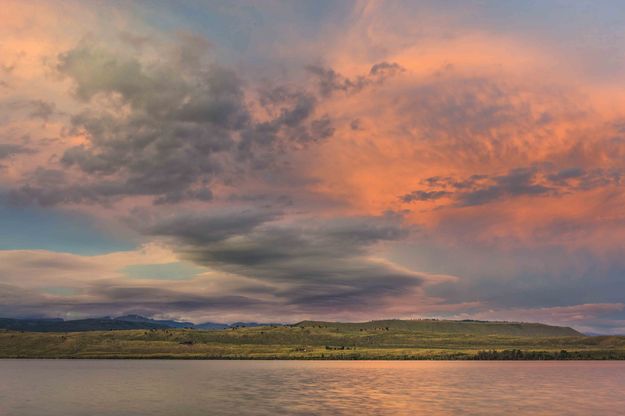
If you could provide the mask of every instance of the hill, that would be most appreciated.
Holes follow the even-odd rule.
[[[609,336],[585,336],[571,329],[538,324],[522,324],[499,322],[426,321],[378,321],[363,323],[338,323],[307,321],[287,326],[233,327],[221,330],[206,330],[169,328],[130,330],[70,332],[19,332],[0,329],[0,358],[170,358],[193,359],[516,359],[625,359],[625,337]]]
[[[583,336],[583,334],[569,327],[554,326],[538,323],[501,322],[466,320],[452,320],[420,319],[418,320],[383,320],[355,323],[344,323],[317,321],[303,321],[294,325],[301,327],[320,327],[330,329],[339,329],[347,331],[354,331],[378,329],[419,332],[429,332],[441,334],[501,335],[514,336],[545,337],[576,336]]]

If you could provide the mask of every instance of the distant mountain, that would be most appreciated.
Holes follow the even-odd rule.
[[[210,322],[207,322],[203,323],[194,325],[194,329],[225,329],[230,328],[230,324],[218,323]]]
[[[237,322],[230,324],[229,327],[251,327],[270,326],[282,326],[285,324],[277,323],[268,323],[248,322]]]
[[[585,330],[584,335],[598,337],[605,337],[614,336],[625,337],[625,333],[615,334],[595,332],[586,331]]]
[[[112,318],[107,317],[75,320],[64,320],[59,318],[49,319],[22,319],[0,318],[0,329],[19,331],[42,332],[69,332],[92,331],[118,330],[141,329],[165,329],[169,328],[176,329],[185,328],[203,330],[218,330],[236,327],[279,326],[283,324],[260,323],[252,322],[238,322],[231,324],[208,322],[197,324],[189,322],[170,320],[157,320],[133,314]]]
[[[20,319],[0,318],[0,329],[5,329],[17,331],[44,332],[69,332],[92,331],[117,330],[142,329],[164,329],[169,327],[165,325],[149,322],[137,322],[118,320],[107,318],[102,318],[71,320],[65,321],[61,319]]]
[[[270,326],[279,326],[284,324],[268,323],[246,322],[236,322],[231,324],[211,322],[206,322],[198,324],[195,324],[191,322],[184,322],[172,320],[156,320],[138,315],[134,314],[113,318],[116,320],[132,322],[141,322],[158,324],[167,326],[171,328],[186,328],[210,330],[211,329],[226,329],[234,327],[247,327]]]
[[[249,327],[272,326],[284,326],[284,324],[278,323],[269,323],[247,322],[236,322],[229,324],[206,322],[207,323],[198,324],[193,327],[196,329],[221,329],[236,328]]]
[[[114,318],[113,319],[117,321],[133,322],[150,323],[154,324],[161,325],[172,328],[191,328],[195,326],[194,324],[190,322],[169,320],[156,320],[138,315],[134,314],[130,314]]]
[[[453,320],[422,319],[418,320],[385,320],[356,323],[344,323],[317,321],[302,321],[292,326],[326,328],[353,331],[377,329],[417,332],[430,332],[444,334],[487,335],[495,335],[541,337],[578,336],[585,335],[569,327],[554,326],[538,323],[504,322],[497,321]]]

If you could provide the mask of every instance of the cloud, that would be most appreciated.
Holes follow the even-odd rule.
[[[71,117],[70,134],[82,137],[82,143],[64,149],[60,161],[60,169],[72,174],[52,187],[42,184],[36,175],[13,191],[14,200],[33,201],[45,205],[68,203],[103,203],[131,196],[152,196],[156,204],[170,204],[188,200],[210,201],[214,196],[213,186],[231,181],[247,172],[272,166],[278,154],[297,148],[307,143],[326,139],[333,134],[332,122],[328,115],[316,115],[317,98],[304,90],[282,87],[261,93],[258,105],[266,116],[259,117],[247,98],[249,94],[244,83],[235,72],[209,61],[205,44],[199,41],[186,44],[175,56],[152,62],[123,50],[114,52],[96,44],[85,42],[58,56],[57,72],[73,82],[73,95],[84,104],[84,109]],[[53,109],[46,107],[47,113],[37,115],[47,117]]]
[[[50,117],[54,114],[56,110],[55,108],[55,104],[41,100],[34,100],[29,104],[32,106],[32,110],[30,116],[35,118],[39,118],[45,121],[48,121]]]
[[[347,94],[356,93],[369,86],[382,84],[387,78],[392,77],[406,70],[396,63],[382,62],[373,65],[367,75],[360,75],[352,79],[346,77],[338,73],[333,69],[315,65],[308,65],[306,69],[316,77],[319,91],[322,96],[328,96],[335,92],[343,92]]]
[[[420,314],[517,310],[520,318],[540,309],[590,304],[616,304],[622,287],[624,227],[622,181],[625,147],[622,98],[616,92],[618,65],[605,59],[611,49],[608,24],[601,28],[601,52],[592,38],[583,48],[559,40],[562,22],[572,34],[597,23],[560,17],[552,6],[533,6],[519,14],[515,7],[449,6],[439,2],[297,6],[276,5],[155,7],[148,14],[136,7],[108,7],[16,2],[8,7],[0,47],[1,103],[0,186],[17,202],[43,204],[42,212],[96,218],[124,240],[166,243],[175,250],[145,259],[133,251],[106,258],[31,251],[3,253],[1,278],[8,312],[100,315],[129,311],[195,317],[317,317],[362,319]],[[167,265],[187,261],[202,271],[190,278],[172,280]],[[51,227],[45,248],[65,249],[63,222]],[[154,279],[129,277],[123,270],[148,270]],[[617,310],[600,324],[623,326]],[[19,238],[8,235],[5,247],[15,247]],[[31,230],[42,229],[38,222],[26,220]],[[552,310],[566,320],[576,315]],[[588,73],[609,75],[599,81]],[[404,247],[396,257],[391,250]]]
[[[350,263],[350,259],[365,260],[366,249],[374,244],[385,241],[393,241],[406,236],[408,232],[400,226],[400,220],[392,217],[337,218],[325,221],[312,219],[281,222],[270,221],[265,213],[253,215],[243,213],[241,223],[237,221],[238,213],[232,212],[228,215],[215,218],[208,217],[202,220],[184,218],[177,221],[167,221],[164,225],[156,224],[150,231],[157,235],[175,236],[182,244],[180,251],[198,263],[215,267],[222,267],[231,271],[241,270],[254,275],[266,275],[268,279],[287,280],[323,279],[332,276],[331,270],[336,266],[348,273],[353,266],[356,277],[361,271],[357,264]]]
[[[176,249],[183,258],[212,269],[257,280],[278,286],[273,295],[303,311],[331,309],[338,312],[357,310],[387,301],[391,298],[403,296],[419,288],[427,279],[423,274],[412,272],[388,262],[373,258],[370,250],[378,244],[398,241],[408,236],[408,229],[401,224],[401,218],[392,214],[380,217],[352,217],[323,220],[314,218],[288,219],[265,212],[244,211],[224,213],[203,218],[183,216],[152,225],[150,233],[174,238]]]
[[[262,297],[248,297],[235,293],[224,293],[229,284],[220,285],[222,292],[207,290],[213,283],[205,268],[193,267],[195,275],[182,280],[145,276],[139,279],[127,275],[129,270],[141,270],[161,264],[166,267],[176,264],[177,257],[163,246],[149,245],[133,251],[112,253],[93,256],[84,256],[40,250],[6,250],[0,252],[0,274],[3,278],[0,284],[0,316],[37,316],[60,317],[100,316],[133,312],[151,315],[163,314],[207,316],[208,314],[245,312],[251,314],[251,310],[266,302]],[[24,275],[29,277],[25,282]]]
[[[291,321],[294,317],[327,316],[355,316],[362,313],[377,314],[397,309],[401,303],[407,311],[417,308],[421,298],[421,287],[440,278],[414,272],[373,256],[371,250],[377,244],[392,242],[405,238],[407,231],[400,226],[401,219],[393,214],[376,218],[304,219],[300,221],[286,220],[274,213],[258,212],[224,212],[193,218],[184,215],[158,220],[145,226],[147,232],[167,237],[177,256],[159,247],[148,247],[138,251],[94,256],[82,256],[42,251],[6,251],[1,254],[4,286],[0,287],[0,297],[6,298],[0,312],[12,316],[96,316],[104,314],[143,313],[202,319],[252,318],[261,314]],[[167,266],[176,264],[177,259],[195,262],[194,275],[179,279],[148,275],[139,279],[128,275],[128,270],[156,270],[157,262]],[[24,274],[31,276],[26,285],[21,279]]]
[[[164,314],[198,320],[220,317],[236,319],[251,318],[260,314],[274,317],[347,316],[382,313],[387,310],[414,310],[422,300],[422,287],[443,278],[412,271],[375,256],[374,247],[400,241],[408,236],[409,229],[403,225],[401,216],[390,213],[380,217],[300,218],[269,210],[248,208],[240,210],[213,209],[202,213],[181,212],[163,217],[137,218],[131,224],[145,234],[161,239],[168,246],[147,246],[135,251],[89,256],[43,251],[14,250],[0,252],[3,284],[0,295],[7,298],[0,311],[11,316],[94,316],[113,313]],[[193,272],[182,279],[175,279],[179,267],[168,274],[153,273],[161,263],[164,270],[181,261],[194,262]],[[141,271],[140,279],[128,272]],[[25,275],[31,276],[26,282],[21,279]]]
[[[148,223],[139,224],[143,231],[150,234],[177,238],[189,243],[198,245],[226,240],[231,237],[246,234],[258,226],[279,217],[279,213],[266,210],[249,209],[241,211],[225,210],[212,213],[213,215],[194,213],[177,214]]]
[[[31,154],[35,152],[34,150],[27,146],[22,144],[6,143],[0,143],[0,162],[14,158],[16,156],[23,154]],[[2,171],[6,166],[0,163],[0,171]]]
[[[214,296],[197,294],[176,290],[145,286],[109,286],[102,284],[71,296],[43,293],[32,290],[25,290],[15,286],[0,285],[0,298],[3,302],[0,308],[1,316],[61,317],[68,318],[109,316],[113,310],[116,314],[137,313],[152,316],[171,314],[169,316],[192,316],[199,311],[205,316],[232,313],[250,313],[251,309],[262,310],[263,301],[238,295],[227,296],[221,295]]]
[[[424,189],[416,190],[399,197],[402,202],[407,203],[419,201],[436,201],[442,199],[450,200],[450,206],[461,207],[474,206],[487,204],[504,199],[508,200],[517,197],[555,197],[576,192],[590,190],[603,187],[620,185],[623,173],[618,170],[595,169],[587,170],[577,167],[557,170],[550,166],[534,166],[530,168],[521,168],[513,169],[502,175],[490,175],[474,174],[467,178],[457,179],[450,177],[428,177],[422,183],[428,187]]]
[[[425,201],[436,200],[450,195],[450,192],[444,191],[428,191],[418,190],[412,192],[408,194],[402,195],[400,198],[402,201],[407,203],[415,201]]]
[[[469,314],[463,314],[455,315],[456,318],[465,319],[469,317],[473,319],[504,320],[532,322],[542,322],[557,325],[573,326],[583,332],[606,334],[615,334],[622,335],[625,327],[625,303],[588,303],[563,306],[536,308],[532,309],[526,308],[497,309]]]
[[[5,159],[18,154],[29,153],[33,151],[26,146],[18,144],[8,143],[0,143],[0,159]]]

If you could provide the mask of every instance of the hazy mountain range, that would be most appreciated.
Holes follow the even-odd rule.
[[[237,322],[228,324],[224,323],[206,322],[197,324],[172,320],[158,320],[149,318],[134,314],[111,318],[113,317],[92,318],[73,320],[65,320],[58,318],[38,318],[30,319],[0,318],[0,329],[20,331],[45,332],[67,332],[134,329],[155,329],[178,328],[203,329],[226,329],[236,327],[272,326],[284,325],[277,323]]]

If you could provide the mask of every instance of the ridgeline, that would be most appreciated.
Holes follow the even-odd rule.
[[[230,325],[222,329],[197,329],[181,328],[176,321],[156,321],[134,316],[132,323],[147,326],[141,329],[111,328],[78,332],[51,331],[49,326],[42,332],[6,329],[0,329],[0,358],[145,358],[206,359],[439,359],[487,360],[508,359],[625,359],[625,336],[586,336],[571,328],[532,323],[434,320],[388,320],[357,323],[342,323],[315,321],[305,321],[291,325],[268,324]],[[104,319],[104,324],[110,325],[111,319]],[[152,325],[164,325],[155,329]]]
[[[346,323],[315,321],[304,321],[294,325],[301,327],[321,327],[331,329],[337,329],[345,331],[355,331],[379,329],[398,331],[405,331],[418,333],[459,334],[487,335],[525,336],[538,337],[549,336],[553,337],[570,336],[584,336],[581,333],[569,327],[554,326],[538,323],[499,322],[467,320],[456,321],[452,320],[419,319],[421,320],[383,320],[358,323]]]

